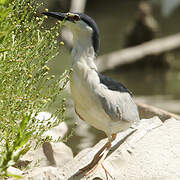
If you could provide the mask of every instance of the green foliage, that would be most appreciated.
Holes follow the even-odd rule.
[[[49,68],[47,64],[52,58],[58,54],[59,50],[59,45],[56,40],[61,24],[57,22],[56,26],[48,30],[45,30],[42,25],[46,17],[39,18],[36,13],[38,6],[34,0],[15,0],[17,1],[0,0],[0,175],[5,175],[8,167],[14,165],[19,160],[20,156],[25,154],[31,147],[32,140],[38,145],[45,141],[50,140],[49,136],[44,138],[42,136],[45,131],[57,125],[64,120],[65,105],[63,100],[58,110],[54,112],[52,116],[60,117],[51,122],[49,118],[45,123],[41,120],[37,120],[36,116],[39,112],[45,110],[53,103],[64,88],[68,80],[69,71],[66,71],[62,76],[58,77],[49,74]]]

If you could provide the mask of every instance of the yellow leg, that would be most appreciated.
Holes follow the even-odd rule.
[[[76,174],[77,177],[79,175],[86,172],[86,171],[90,171],[86,174],[89,174],[94,171],[97,167],[100,161],[101,161],[101,166],[104,159],[105,159],[107,155],[109,150],[111,147],[111,142],[115,140],[116,136],[116,134],[112,134],[111,138],[108,138],[108,142],[96,153],[93,159],[89,164],[84,167],[80,169],[79,170]],[[110,175],[110,173],[106,170],[105,170],[104,166],[102,166],[106,173]],[[103,152],[105,149],[106,151],[103,154]]]
[[[111,138],[108,138],[108,147],[107,148],[105,153],[104,151],[103,157],[101,159],[101,165],[104,170],[107,176],[108,174],[112,180],[113,179],[114,179],[108,170],[104,167],[103,162],[103,161],[106,157],[108,153],[111,148],[111,142],[113,142],[116,138],[117,134],[112,134]]]
[[[110,149],[111,147],[111,142],[113,142],[116,138],[117,134],[112,134],[111,137],[108,137],[108,142],[107,149]]]
[[[110,179],[114,179],[112,175],[108,172],[102,163],[101,164],[101,165],[104,170],[107,176],[107,174],[112,178]]]
[[[102,157],[104,155],[101,155],[104,150],[108,147],[109,143],[108,141],[95,155],[93,159],[89,164],[84,167],[80,169],[79,170],[76,174],[76,176],[77,176],[85,172],[91,170],[95,165],[96,167],[96,165]]]
[[[115,134],[112,134],[111,142],[115,140],[117,135],[118,134],[113,133]]]

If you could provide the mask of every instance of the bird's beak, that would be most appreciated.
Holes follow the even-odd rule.
[[[65,18],[66,17],[66,13],[52,12],[44,12],[41,14],[43,14],[47,16],[53,17],[60,20],[61,21],[63,21]]]
[[[53,12],[43,12],[44,15],[50,16],[55,18],[61,21],[66,20],[74,23],[80,20],[80,16],[77,14],[71,13],[67,13]]]

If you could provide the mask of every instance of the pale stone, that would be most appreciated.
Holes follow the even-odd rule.
[[[116,140],[112,143],[112,147],[107,156],[105,160],[102,162],[107,171],[108,171],[115,180],[169,180],[171,179],[176,180],[180,180],[180,121],[171,118],[163,123],[156,117],[150,119],[142,120],[138,130],[134,132],[130,129],[124,132],[118,134]],[[44,179],[77,180],[83,180],[108,179],[112,179],[104,170],[100,163],[94,171],[87,175],[83,174],[79,176],[75,176],[76,172],[81,168],[88,164],[93,158],[96,153],[107,141],[107,139],[104,139],[94,146],[93,148],[81,151],[74,159],[66,163],[64,167],[59,169],[51,167],[52,168],[41,168],[38,172],[34,173],[28,175],[28,178],[34,180],[38,178]],[[124,138],[129,134],[131,134],[125,141]],[[46,176],[41,177],[44,173]]]
[[[21,158],[22,163],[26,161],[27,161],[31,162],[31,166],[32,168],[36,166],[41,167],[52,166],[56,166],[60,167],[73,158],[73,154],[72,151],[68,146],[61,142],[57,143],[53,143],[45,142],[41,147],[35,150],[31,150]],[[68,128],[65,122],[62,122],[57,126],[47,131],[42,135],[47,136],[51,136],[53,140],[57,140],[59,137],[63,138],[67,132],[68,130]],[[39,120],[43,121],[44,124],[48,123],[47,122],[47,120],[52,122],[56,120],[56,116],[52,118],[50,113],[48,112],[41,112],[35,117]]]
[[[23,170],[22,172],[21,170],[11,166],[9,168],[8,166],[7,173],[8,174],[20,176],[24,175],[23,174]]]

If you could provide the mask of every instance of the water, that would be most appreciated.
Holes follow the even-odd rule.
[[[180,60],[180,56],[177,51],[174,58],[170,57],[171,61],[171,67],[169,70],[165,71],[160,68],[155,70],[153,69],[138,69],[122,71],[118,71],[116,70],[103,73],[119,81],[124,84],[132,91],[136,98],[144,101],[150,104],[155,105],[161,108],[172,111],[175,113],[180,113]],[[124,39],[124,35],[126,34],[128,28],[133,22],[135,18],[137,3],[139,1],[131,0],[121,1],[117,0],[109,1],[100,0],[96,1],[95,0],[91,0],[91,2],[88,1],[87,8],[87,13],[94,18],[99,26],[101,34],[101,42],[100,55],[111,52],[118,49],[122,48]],[[89,126],[85,123],[81,123],[76,130],[76,134],[72,138],[67,144],[73,149],[74,154],[87,147],[91,147],[92,146],[101,139],[105,137],[104,133]],[[178,32],[180,27],[179,19],[180,13],[179,11],[175,11],[172,15],[167,18],[165,18],[160,14],[160,10],[158,6],[153,7],[155,17],[158,21],[160,25],[161,29],[160,36],[164,36]],[[66,69],[70,67],[70,56],[67,50],[64,47],[61,51],[60,56],[57,57],[51,65],[54,74],[58,74],[62,73]],[[171,102],[169,107],[168,102]]]

